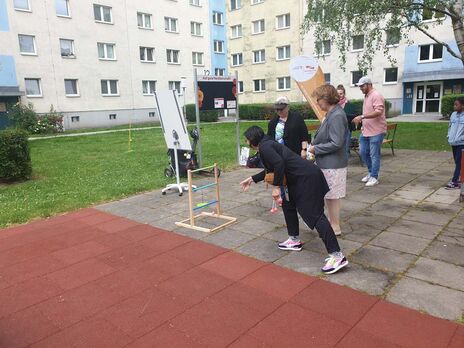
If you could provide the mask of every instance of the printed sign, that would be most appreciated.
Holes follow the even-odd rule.
[[[236,108],[236,94],[237,90],[236,85],[236,78],[229,76],[200,76],[197,78],[198,102],[200,111],[226,109],[232,109]]]
[[[318,64],[317,60],[312,57],[306,56],[299,56],[292,59],[289,69],[291,77],[298,82],[303,82],[312,79],[316,73],[318,69]]]

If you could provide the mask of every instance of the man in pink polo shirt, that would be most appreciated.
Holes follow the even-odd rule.
[[[384,102],[384,97],[376,90],[372,86],[372,82],[369,77],[363,76],[356,85],[359,86],[365,97],[363,104],[363,114],[355,117],[353,120],[356,124],[362,123],[361,134],[359,139],[360,147],[360,153],[363,160],[366,164],[368,169],[368,174],[361,179],[368,187],[376,185],[380,182],[378,180],[381,158],[381,148],[383,140],[387,130],[387,126]]]

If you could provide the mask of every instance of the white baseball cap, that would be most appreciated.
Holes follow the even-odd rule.
[[[366,76],[362,76],[364,77],[361,77],[356,85],[357,86],[361,86],[365,84],[372,84],[372,80],[368,77]]]
[[[289,99],[285,96],[281,96],[277,98],[275,102],[276,105],[288,105],[289,103]]]

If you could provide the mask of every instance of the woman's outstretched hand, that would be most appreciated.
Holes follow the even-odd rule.
[[[251,185],[251,184],[253,181],[251,177],[248,177],[248,178],[244,180],[241,183],[240,181],[240,185],[242,189],[242,190],[246,192],[249,188]]]

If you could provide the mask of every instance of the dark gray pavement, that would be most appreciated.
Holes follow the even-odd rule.
[[[253,185],[248,193],[241,192],[239,182],[257,170],[241,169],[222,173],[220,185],[221,201],[224,215],[237,217],[237,223],[215,233],[205,233],[178,227],[174,223],[188,218],[188,194],[180,197],[175,193],[162,196],[160,190],[97,206],[100,210],[227,248],[263,261],[270,262],[307,274],[319,276],[333,282],[379,296],[393,302],[443,318],[462,321],[464,310],[464,204],[459,202],[459,190],[447,191],[442,188],[452,174],[452,161],[450,153],[421,151],[399,150],[393,155],[385,148],[383,152],[380,182],[378,186],[367,188],[360,181],[366,170],[355,156],[350,159],[347,188],[348,193],[342,204],[342,234],[339,241],[350,262],[349,268],[334,275],[326,276],[319,273],[326,253],[317,233],[301,225],[301,237],[306,242],[301,252],[280,251],[275,244],[286,238],[285,222],[281,210],[276,214],[270,214],[271,202],[270,191],[265,184]],[[207,193],[198,192],[194,197],[195,204],[211,199],[214,195],[212,190]],[[195,184],[210,182],[211,178],[195,178]]]

